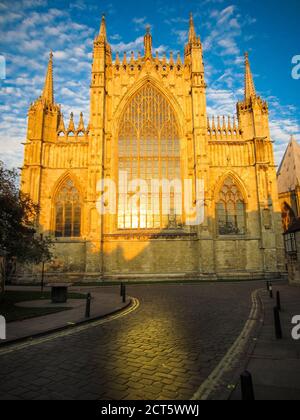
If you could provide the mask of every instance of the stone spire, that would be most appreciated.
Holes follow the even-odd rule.
[[[174,60],[173,52],[170,52],[170,61],[169,59],[170,66],[174,66],[175,63]]]
[[[103,13],[102,18],[100,28],[99,34],[97,38],[98,43],[99,42],[106,43],[107,39],[106,24],[105,16]]]
[[[75,133],[76,129],[75,130],[74,117],[73,111],[72,113],[71,111],[70,118],[68,129],[68,133]]]
[[[80,118],[77,130],[79,132],[84,132],[85,130],[83,115],[82,111],[80,114]]]
[[[189,25],[188,40],[188,41],[185,47],[185,64],[191,64],[191,61],[198,61],[198,68],[199,66],[203,67],[202,50],[201,52],[202,48],[200,37],[197,37],[192,12],[190,15]],[[196,54],[192,54],[192,51],[195,51],[198,50]]]
[[[50,54],[48,66],[47,71],[42,97],[46,102],[50,104],[54,104],[54,98],[53,79],[53,54],[51,50]]]
[[[152,37],[150,31],[150,26],[148,25],[146,29],[146,33],[144,37],[144,54],[146,59],[148,58],[152,58]]]
[[[192,44],[196,42],[197,42],[197,38],[195,29],[193,17],[192,12],[190,15],[189,28],[189,32],[188,41],[191,45]]]
[[[246,100],[256,96],[256,92],[252,74],[250,66],[249,57],[248,53],[245,53],[245,98]]]
[[[58,131],[59,135],[61,133],[65,133],[66,129],[65,130],[64,117],[62,113],[60,116]]]
[[[180,53],[181,52],[178,52],[177,57],[177,63],[176,61],[177,66],[181,66],[182,64]]]

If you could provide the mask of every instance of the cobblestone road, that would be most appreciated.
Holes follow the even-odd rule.
[[[174,399],[189,399],[220,361],[237,337],[244,325],[250,312],[252,291],[262,286],[262,283],[236,283],[230,284],[173,285],[148,285],[128,287],[128,293],[139,299],[141,304],[138,310],[125,317],[83,332],[59,338],[5,355],[0,355],[0,399]],[[103,293],[114,291],[119,294],[119,288],[104,288]]]

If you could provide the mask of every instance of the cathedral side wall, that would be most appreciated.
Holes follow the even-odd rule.
[[[134,240],[124,240],[120,239],[116,241],[109,241],[104,243],[104,277],[108,277],[121,275],[126,276],[134,275],[145,276],[149,275],[160,276],[176,275],[181,277],[196,276],[198,271],[197,241],[192,240],[180,239]]]
[[[47,271],[53,275],[61,273],[85,273],[86,265],[86,243],[84,240],[72,241],[60,240],[56,242],[53,252],[54,256],[52,263],[48,264]]]

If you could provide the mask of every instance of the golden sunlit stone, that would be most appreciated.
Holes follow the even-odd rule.
[[[217,117],[208,118],[206,108],[206,92],[202,44],[191,17],[188,41],[184,51],[184,60],[171,54],[170,59],[153,54],[150,27],[145,35],[144,54],[113,58],[107,38],[106,23],[103,17],[99,34],[94,41],[90,99],[90,120],[88,125],[81,114],[77,125],[72,114],[67,124],[60,108],[55,102],[53,84],[53,56],[51,52],[43,94],[29,109],[28,129],[21,189],[42,207],[39,222],[41,232],[56,236],[55,259],[47,267],[47,275],[72,280],[81,279],[146,278],[252,278],[273,277],[283,271],[283,245],[273,149],[269,129],[268,106],[256,93],[248,56],[245,59],[245,97],[237,106],[237,118]],[[170,215],[150,215],[151,194],[121,214],[122,195],[118,196],[116,214],[99,215],[97,185],[100,179],[118,181],[119,169],[128,171],[130,178],[138,177],[145,178],[147,182],[156,177],[190,179],[193,186],[197,179],[204,181],[205,203],[203,223],[197,226],[186,225],[186,214],[178,215],[173,208],[181,199],[173,193]],[[35,268],[23,272],[23,278],[31,278],[38,274]],[[162,205],[162,192],[158,196],[158,204]],[[104,207],[110,208],[107,200]]]

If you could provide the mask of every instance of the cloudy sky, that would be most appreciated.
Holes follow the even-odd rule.
[[[300,9],[299,0],[228,0],[149,0],[145,2],[133,0],[76,0],[72,1],[30,0],[0,0],[0,79],[3,75],[3,63],[6,62],[6,80],[0,80],[0,159],[10,166],[22,166],[23,145],[26,135],[26,116],[29,104],[41,94],[50,49],[54,50],[55,70],[55,100],[61,104],[65,116],[73,111],[77,119],[82,110],[87,121],[89,110],[89,87],[93,38],[98,31],[102,12],[106,14],[109,40],[115,53],[143,51],[143,38],[146,24],[151,25],[155,49],[161,53],[180,52],[182,56],[187,36],[189,11],[194,13],[196,27],[204,46],[209,115],[234,115],[236,102],[243,96],[243,52],[249,51],[257,89],[260,95],[269,102],[272,138],[275,142],[275,153],[278,164],[292,133],[300,142],[300,81],[292,78],[292,58],[300,53],[300,26],[298,20]]]

